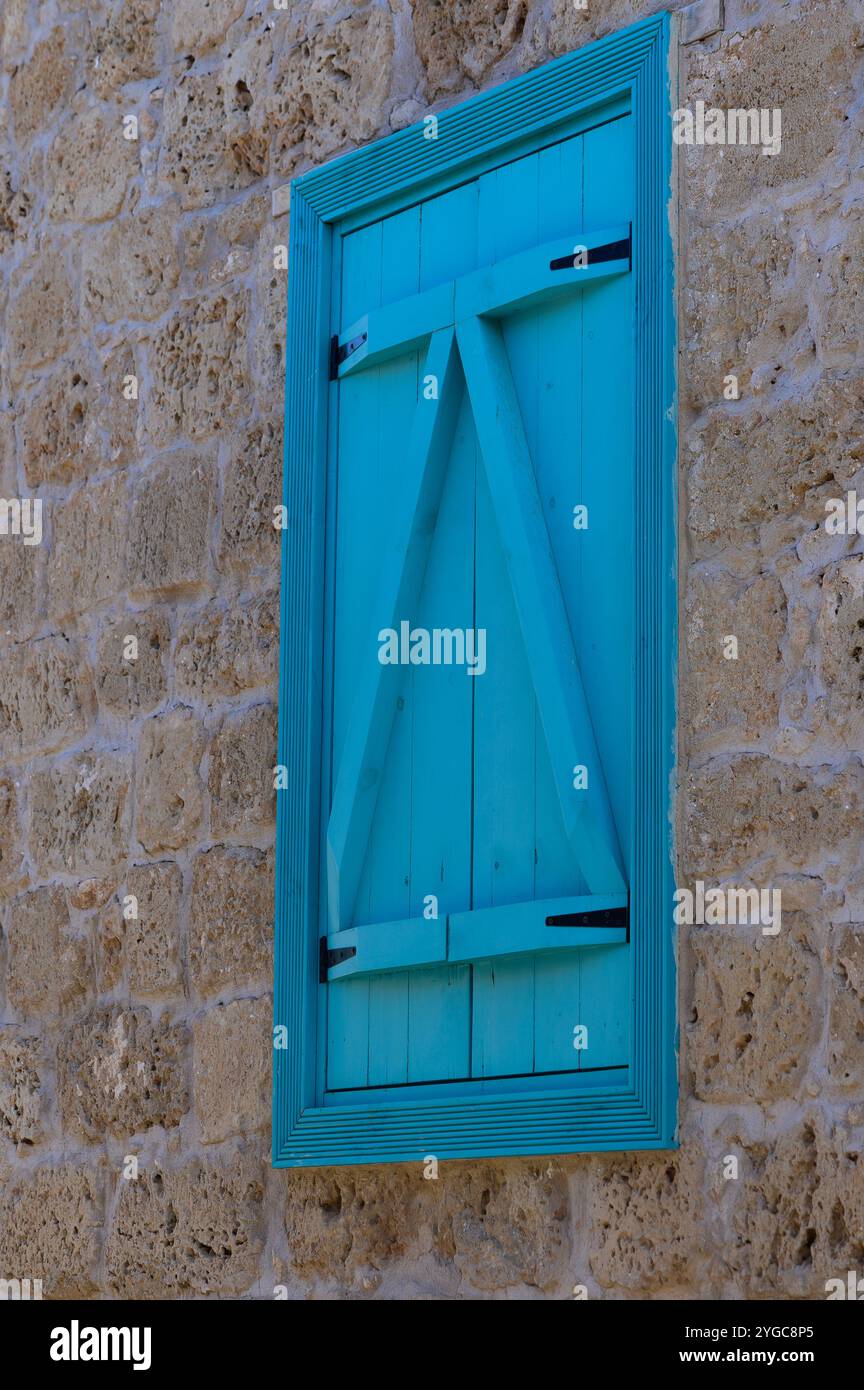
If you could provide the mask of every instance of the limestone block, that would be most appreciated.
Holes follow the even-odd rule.
[[[95,974],[98,994],[110,994],[122,985],[124,973],[125,924],[120,903],[115,897],[104,908],[97,918],[94,934]]]
[[[667,1287],[704,1290],[708,1275],[708,1260],[711,1235],[704,1198],[704,1156],[694,1144],[673,1153],[621,1155],[601,1160],[593,1188],[589,1217],[590,1265],[596,1280],[603,1286],[647,1293]]]
[[[71,933],[65,896],[61,888],[48,886],[25,893],[10,903],[7,920],[8,950],[7,973],[7,998],[12,1009],[24,1018],[41,1016],[49,1019],[80,1006],[92,989],[87,941]]]
[[[274,266],[274,246],[288,244],[288,227],[277,229],[271,221],[266,224],[261,234],[255,254],[255,294],[259,319],[258,328],[252,339],[251,354],[259,404],[262,409],[270,409],[275,405],[280,411],[284,392],[287,319],[287,274],[285,269]]]
[[[453,1261],[471,1287],[489,1295],[518,1285],[549,1292],[568,1269],[570,1250],[570,1205],[566,1175],[552,1163],[505,1166],[498,1164],[460,1166],[451,1177],[445,1168],[443,1181],[422,1181],[422,1217],[425,1205],[437,1199],[431,1224],[433,1248],[443,1261]]]
[[[266,981],[272,973],[272,937],[274,908],[273,851],[217,847],[195,857],[193,868],[188,943],[190,976],[199,995],[209,995]]]
[[[680,42],[688,45],[702,40],[723,29],[724,19],[724,0],[692,0],[692,4],[687,2],[681,14]]]
[[[549,27],[549,47],[552,54],[556,56],[569,52],[611,32],[633,23],[645,15],[646,9],[640,0],[605,0],[602,5],[592,4],[590,0],[585,8],[577,9],[572,0],[552,0],[551,19]],[[671,10],[678,9],[690,0],[670,0],[662,7]]]
[[[45,1101],[43,1087],[44,1060],[42,1046],[38,1038],[25,1036],[13,1028],[1,1028],[0,1033],[0,1134],[17,1146],[29,1146],[37,1142],[43,1134]]]
[[[857,923],[844,929],[835,947],[833,972],[829,977],[830,993],[830,1008],[828,1032],[828,1071],[834,1086],[842,1090],[851,1089],[860,1095],[864,1081],[864,927]]]
[[[271,130],[268,118],[268,101],[272,77],[273,54],[271,26],[267,26],[262,32],[254,34],[229,52],[222,68],[226,142],[232,164],[239,170],[248,170],[259,178],[268,172]]]
[[[259,233],[270,215],[270,203],[266,195],[261,193],[253,193],[241,201],[229,205],[218,215],[217,224],[220,237],[231,247],[244,246],[252,246],[257,242]]]
[[[108,1134],[121,1138],[143,1133],[156,1124],[169,1130],[180,1122],[188,1106],[185,1058],[187,1031],[184,1025],[175,1025],[164,1015],[155,1021],[146,1009],[115,1005],[97,1006],[64,1030],[57,1049],[57,1083],[60,1110],[65,1132],[97,1140]]]
[[[750,1293],[757,1287],[774,1290],[781,1286],[785,1294],[806,1290],[814,1293],[812,1258],[812,1215],[814,1186],[818,1183],[816,1137],[810,1125],[779,1137],[773,1146],[768,1142],[749,1144],[739,1139],[730,1143],[729,1152],[739,1157],[746,1179],[736,1188],[737,1208],[733,1219],[734,1239],[730,1262]]]
[[[67,889],[67,899],[71,908],[77,911],[86,912],[91,912],[104,906],[110,897],[116,885],[116,876],[112,874],[104,877],[92,877],[80,880],[78,884]]]
[[[682,304],[682,331],[686,346],[684,383],[689,401],[696,410],[721,401],[726,375],[737,375],[740,393],[748,392],[755,372],[757,385],[765,385],[777,363],[783,363],[790,343],[807,320],[807,309],[794,274],[794,234],[783,212],[754,214],[739,224],[726,226],[712,221],[692,227],[688,242],[685,286]]]
[[[211,800],[211,828],[214,836],[254,833],[273,824],[275,816],[274,770],[276,759],[276,711],[270,706],[260,705],[226,717],[214,738],[211,750],[208,786]]]
[[[96,321],[114,322],[120,319],[151,320],[158,318],[171,307],[179,278],[179,261],[175,242],[176,208],[142,209],[130,217],[117,219],[85,238],[82,245],[82,305]]]
[[[230,1295],[243,1292],[256,1281],[263,1242],[263,1170],[250,1156],[241,1155],[228,1164],[196,1161],[178,1170],[142,1170],[137,1181],[121,1184],[120,1198],[106,1249],[109,1284],[119,1297],[136,1298]]]
[[[205,736],[199,720],[190,709],[181,707],[146,721],[141,730],[136,766],[137,837],[149,853],[180,848],[191,840],[200,828],[203,812],[203,785],[200,773],[200,765],[205,747]]]
[[[19,791],[13,776],[3,773],[0,777],[0,903],[26,885],[26,873],[23,863],[23,847],[20,823]]]
[[[2,412],[0,416],[0,485],[4,497],[14,496],[17,490],[17,447],[15,438],[14,417],[11,412]]]
[[[223,283],[236,277],[244,276],[251,266],[253,257],[251,252],[246,246],[234,246],[224,258],[214,262],[209,268],[209,280],[215,284]],[[252,348],[253,358],[259,342],[257,333],[253,338]]]
[[[136,361],[135,344],[126,339],[101,353],[102,394],[101,419],[103,431],[105,462],[109,465],[119,465],[135,460],[139,452],[139,436],[142,432],[139,421],[139,401],[129,394],[132,387],[131,379],[141,376]]]
[[[2,54],[4,68],[8,70],[17,66],[16,59],[21,57],[29,46],[32,36],[32,26],[30,21],[28,0],[6,0],[0,20],[0,50]]]
[[[495,63],[505,56],[521,40],[530,8],[529,0],[456,0],[451,4],[426,3],[422,0],[411,0],[415,45],[426,73],[429,96],[464,87],[466,78],[478,85]]]
[[[214,225],[212,219],[205,213],[199,217],[187,220],[183,230],[183,262],[186,270],[199,271],[207,264],[214,235]]]
[[[864,259],[864,225],[860,213],[850,218],[843,235],[826,253],[817,277],[813,281],[813,300],[817,347],[821,361],[832,367],[850,367],[859,364],[864,350],[864,271],[861,264]]]
[[[0,163],[0,254],[8,256],[16,241],[25,240],[28,234],[33,203],[32,190],[24,179],[8,167],[8,161],[4,158]]]
[[[290,195],[291,183],[286,183],[281,185],[273,190],[272,195],[271,211],[274,219],[282,216],[286,214],[290,211]]]
[[[744,1297],[765,1296],[826,1298],[825,1283],[829,1278],[846,1278],[847,1271],[859,1269],[860,1233],[864,1219],[864,1189],[860,1167],[860,1146],[839,1128],[832,1131],[816,1116],[805,1116],[784,1133],[755,1142],[743,1138],[729,1151],[742,1153],[744,1180],[735,1185],[737,1201],[733,1217],[733,1236],[727,1255],[728,1263],[741,1280]]]
[[[782,115],[782,141],[780,153],[765,157],[756,146],[694,146],[687,149],[687,174],[696,204],[737,211],[751,200],[789,182],[812,178],[836,153],[836,140],[854,96],[854,79],[859,66],[863,16],[843,0],[806,0],[792,12],[777,11],[769,21],[742,35],[733,32],[716,48],[689,51],[688,105],[701,98],[710,106],[728,109],[780,108]]]
[[[274,525],[275,509],[281,502],[281,486],[283,441],[281,420],[274,419],[257,423],[233,437],[225,479],[218,557],[219,569],[242,576],[254,567],[263,567],[275,574],[278,566],[281,533]]]
[[[345,1286],[365,1288],[420,1247],[442,1268],[459,1272],[461,1287],[488,1294],[515,1288],[549,1291],[567,1271],[570,1252],[570,1204],[565,1174],[553,1164],[447,1164],[440,1169],[438,1180],[424,1180],[422,1163],[407,1168],[388,1165],[357,1170],[342,1168],[285,1174],[283,1218],[292,1267],[305,1279],[326,1276]]]
[[[104,1199],[100,1175],[89,1166],[65,1165],[42,1167],[9,1183],[0,1210],[0,1267],[8,1277],[42,1279],[42,1297],[78,1299],[92,1298],[99,1290],[99,1262],[104,1214]]]
[[[49,614],[57,622],[72,614],[80,614],[101,603],[114,598],[123,586],[123,561],[127,527],[127,485],[123,474],[82,488],[64,501],[54,500],[51,505],[53,543],[47,566]]]
[[[237,162],[230,147],[226,118],[226,92],[219,71],[205,74],[187,73],[166,93],[163,130],[159,166],[159,180],[166,188],[176,192],[184,209],[207,207],[250,186],[260,176],[245,161]]]
[[[827,722],[836,736],[850,751],[860,748],[864,732],[864,594],[864,556],[856,555],[828,567],[821,577],[821,599],[816,628],[818,651],[818,666],[826,694],[824,709]]]
[[[150,350],[151,389],[148,395],[148,427],[151,439],[160,444],[180,433],[196,438],[222,432],[235,417],[248,411],[247,300],[242,294],[220,294],[184,307],[157,333]]]
[[[10,298],[5,336],[10,358],[13,381],[19,379],[24,369],[40,366],[59,357],[67,345],[77,317],[77,299],[67,273],[63,248],[59,243],[49,242],[42,250],[32,270],[23,267],[13,271],[10,281]]]
[[[49,125],[71,93],[74,80],[74,58],[66,43],[63,29],[57,26],[46,38],[36,45],[27,61],[17,66],[9,80],[9,104],[14,123],[15,137],[20,147],[25,148],[35,135]]]
[[[138,141],[124,138],[122,113],[116,110],[109,119],[97,110],[88,110],[67,120],[57,133],[48,156],[49,214],[54,219],[90,223],[114,217],[122,207],[128,182],[139,171]]]
[[[0,488],[4,497],[14,496],[17,491],[17,447],[15,438],[14,417],[11,412],[2,412],[0,416]]]
[[[175,0],[171,12],[171,38],[175,51],[182,54],[202,53],[222,41],[231,24],[244,13],[244,0]]]
[[[59,362],[55,370],[39,380],[27,397],[22,395],[23,411],[20,431],[26,479],[35,488],[42,482],[64,484],[83,479],[109,466],[130,462],[138,441],[138,403],[130,394],[130,377],[138,377],[135,361],[135,344],[127,340],[114,347],[77,350]]]
[[[799,536],[805,527],[801,512],[813,499],[824,523],[824,504],[820,501],[822,487],[837,488],[831,495],[841,496],[862,463],[860,420],[864,407],[864,377],[820,381],[812,391],[769,407],[761,403],[741,413],[722,406],[710,412],[700,433],[690,435],[689,441],[693,462],[688,475],[688,524],[699,554],[710,546],[751,541],[777,516],[790,518]]]
[[[44,614],[45,600],[45,579],[44,546],[25,545],[21,537],[7,538],[0,545],[0,635],[7,640],[27,638],[40,623]],[[43,505],[43,536],[46,509]]]
[[[389,93],[394,42],[392,19],[386,8],[370,5],[309,33],[307,37],[276,55],[271,115],[275,133],[274,164],[280,174],[290,174],[298,165],[320,163],[341,148],[361,146],[379,132],[384,122],[384,107]]]
[[[832,767],[798,768],[756,754],[712,762],[690,773],[683,810],[685,882],[731,872],[770,856],[770,865],[762,869],[759,884],[767,886],[769,871],[819,868],[829,845],[832,861],[849,869],[857,860],[864,788],[862,769],[853,764],[840,772]]]
[[[760,739],[776,724],[783,673],[781,646],[786,624],[786,600],[781,583],[773,576],[763,575],[743,587],[730,574],[695,574],[691,575],[687,590],[686,633],[688,668],[686,699],[693,730],[708,739],[735,728],[745,738]],[[727,656],[726,638],[737,638],[737,660]]]
[[[32,773],[29,797],[29,851],[40,873],[46,876],[53,871],[78,872],[95,871],[115,864],[124,856],[128,845],[130,770],[127,759],[114,753],[86,752]]]
[[[137,916],[124,918],[124,938],[129,984],[132,994],[152,996],[177,994],[182,991],[183,977],[180,915],[182,890],[182,875],[177,863],[162,862],[135,866],[127,872],[126,893],[137,898]]]
[[[124,973],[127,957],[127,934],[120,894],[111,897],[96,919],[93,930],[95,976],[98,994],[110,994],[124,985]]]
[[[193,1033],[193,1093],[202,1141],[207,1144],[266,1128],[270,1121],[273,1023],[272,999],[246,999],[215,1006],[195,1022]]]
[[[85,60],[88,84],[100,99],[107,100],[124,85],[153,76],[157,72],[158,50],[157,22],[160,9],[160,0],[136,0],[134,7],[123,4],[103,16],[90,18]]]
[[[211,608],[190,616],[178,633],[175,655],[176,684],[179,693],[192,698],[213,699],[221,695],[232,696],[260,687],[276,685],[279,635],[277,594],[269,594],[228,610]]]
[[[169,596],[207,585],[209,564],[209,534],[214,503],[214,466],[197,454],[180,453],[152,465],[136,481],[133,492],[127,551],[129,591],[138,598],[158,594]]]
[[[9,648],[0,664],[0,759],[17,759],[30,752],[48,753],[76,741],[86,732],[92,710],[92,680],[81,645],[60,635],[54,635]]]
[[[817,1135],[819,1181],[814,1193],[813,1212],[817,1236],[814,1246],[813,1267],[827,1278],[843,1277],[849,1269],[857,1269],[860,1279],[860,1245],[861,1231],[864,1227],[864,1186],[860,1166],[860,1133],[850,1133],[847,1127],[840,1125],[830,1127],[824,1122]]]
[[[20,433],[25,474],[28,487],[35,489],[45,482],[63,484],[87,477],[89,473],[99,471],[102,459],[102,445],[99,416],[100,384],[98,367],[89,353],[77,352],[73,356],[63,359],[49,376],[43,379],[26,400],[21,418]]]
[[[404,1254],[415,1235],[417,1220],[415,1205],[420,1184],[424,1182],[419,1164],[415,1175],[400,1166],[384,1165],[360,1170],[339,1167],[326,1170],[294,1170],[285,1174],[283,1220],[291,1262],[295,1270],[305,1277],[330,1276],[350,1285],[358,1270],[368,1267],[379,1268]]]
[[[687,1054],[694,1094],[702,1100],[739,1102],[745,1098],[764,1103],[797,1095],[822,1027],[819,1005],[821,971],[817,957],[794,919],[784,917],[777,937],[762,938],[760,926],[718,926],[695,929],[689,938],[694,960],[692,1020],[688,1027]]]
[[[170,648],[170,629],[167,615],[161,609],[143,613],[131,612],[106,622],[99,634],[95,675],[95,688],[100,704],[120,717],[131,718],[156,706],[167,693],[166,665]],[[130,638],[137,642],[137,653],[134,657]]]
[[[99,877],[83,878],[72,887],[67,888],[67,897],[70,908],[74,908],[76,912],[93,912],[98,908],[103,908],[117,885],[117,876],[112,873]]]

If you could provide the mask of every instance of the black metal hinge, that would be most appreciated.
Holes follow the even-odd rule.
[[[330,950],[327,945],[327,936],[322,936],[319,941],[319,982],[325,985],[328,981],[328,973],[330,969],[347,959],[356,956],[356,947],[343,947]]]
[[[613,242],[606,243],[600,246],[586,249],[584,259],[580,260],[579,265],[575,264],[575,254],[551,260],[549,268],[554,271],[578,268],[587,265],[594,265],[612,261],[626,259],[630,262],[631,258],[632,242],[631,233],[626,238]]]
[[[615,908],[584,911],[547,917],[545,921],[545,925],[556,927],[587,926],[597,926],[613,928],[629,928],[629,907],[623,907]]]
[[[354,337],[344,344],[340,345],[338,335],[331,337],[330,351],[329,380],[337,380],[339,366],[367,341],[368,334],[364,331]]]

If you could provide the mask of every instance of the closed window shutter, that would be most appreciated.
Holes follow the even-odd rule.
[[[626,1068],[630,1049],[632,970],[629,901],[633,768],[634,569],[632,344],[636,324],[631,271],[632,117],[625,116],[554,144],[341,237],[334,308],[327,496],[320,962],[326,1042],[322,1086],[332,1093],[437,1083],[454,1086]],[[411,633],[429,634],[431,657],[437,632],[439,661],[381,664],[382,633],[395,633],[397,656],[411,655]],[[459,635],[474,647],[476,675],[460,657]]]

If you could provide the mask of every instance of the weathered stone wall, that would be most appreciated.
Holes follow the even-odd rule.
[[[680,157],[682,639],[679,879],[782,887],[783,931],[699,926],[681,938],[681,1149],[677,1153],[442,1165],[438,1181],[423,1181],[421,1166],[273,1173],[268,1148],[278,538],[270,523],[280,485],[285,272],[273,267],[289,219],[272,215],[271,193],[294,173],[659,9],[640,0],[527,0],[296,0],[284,11],[263,0],[6,0],[0,20],[0,485],[3,495],[44,499],[43,544],[0,536],[0,1275],[43,1279],[46,1294],[154,1296],[313,1296],[568,1297],[579,1283],[594,1297],[824,1296],[824,1280],[864,1266],[864,685],[864,550],[858,537],[826,535],[824,501],[864,482],[862,434],[862,189],[852,181],[862,141],[862,0],[727,0],[724,28],[681,48],[682,101],[783,109],[783,152],[690,147]],[[738,663],[722,659],[726,634],[739,637]],[[723,378],[738,375],[740,400],[723,400]],[[138,1155],[138,1180],[123,1178],[125,1156]],[[739,1158],[738,1180],[724,1179],[724,1156]],[[138,921],[123,918],[126,895],[139,899]],[[138,118],[138,140],[123,138],[128,115]]]

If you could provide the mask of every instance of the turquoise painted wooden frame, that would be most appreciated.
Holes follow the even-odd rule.
[[[422,125],[411,127],[295,179],[291,189],[284,486],[278,763],[287,769],[287,788],[278,792],[275,928],[273,1163],[285,1167],[493,1156],[676,1147],[677,1082],[671,795],[674,761],[677,630],[675,511],[677,420],[671,113],[673,96],[672,19],[662,13],[438,114],[438,140],[422,139]],[[626,1083],[508,1093],[506,1081],[483,1095],[408,1094],[402,1099],[333,1106],[321,1104],[317,1091],[318,968],[319,806],[324,612],[324,489],[328,416],[331,256],[335,227],[357,226],[475,176],[478,172],[627,110],[633,114],[636,149],[636,191],[633,250],[637,321],[635,413],[636,495],[631,498],[644,540],[637,558],[635,631],[643,636],[635,661],[635,715],[641,753],[634,826],[633,894],[642,907],[633,935],[635,978],[632,1027],[633,1051]]]

